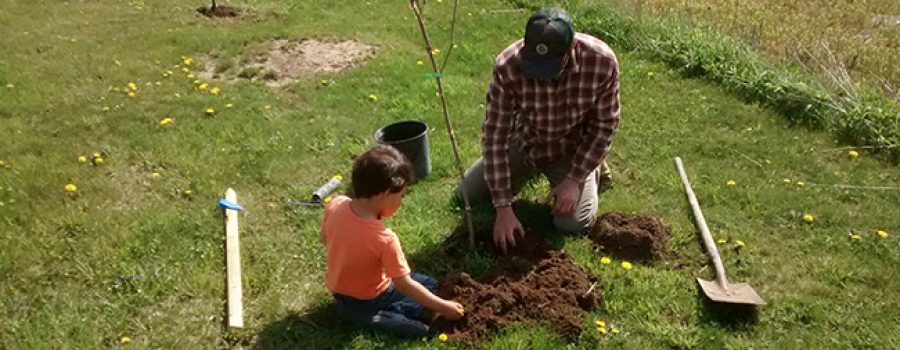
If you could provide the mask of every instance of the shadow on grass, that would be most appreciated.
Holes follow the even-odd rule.
[[[338,319],[334,303],[327,303],[305,313],[298,313],[294,312],[281,319],[267,325],[263,329],[257,336],[253,349],[263,350],[276,349],[322,349],[343,348],[352,340],[353,332],[353,327],[349,324]]]

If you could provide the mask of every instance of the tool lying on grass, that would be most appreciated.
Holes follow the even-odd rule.
[[[755,291],[748,283],[737,283],[731,284],[727,280],[723,264],[720,257],[715,243],[710,233],[702,213],[698,202],[689,182],[680,157],[675,157],[674,159],[695,217],[696,224],[701,234],[705,246],[709,254],[714,266],[716,274],[716,282],[704,280],[698,277],[697,280],[701,288],[707,297],[712,300],[718,302],[734,304],[759,305],[765,305],[766,303]]]
[[[320,207],[331,200],[329,194],[333,192],[341,183],[342,179],[341,175],[335,175],[325,184],[321,186],[315,191],[312,194],[309,200],[290,200],[286,203],[289,205],[310,206]]]

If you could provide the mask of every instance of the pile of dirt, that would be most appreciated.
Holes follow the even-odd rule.
[[[439,320],[432,326],[441,332],[446,333],[452,341],[471,344],[489,333],[518,322],[546,322],[567,339],[574,340],[581,334],[584,313],[593,309],[601,304],[602,298],[596,277],[589,274],[576,265],[566,253],[550,249],[541,236],[534,233],[529,233],[509,254],[498,258],[494,266],[486,272],[484,277],[477,281],[467,274],[459,272],[452,273],[442,281],[438,295],[461,303],[466,308],[465,316],[457,321]]]
[[[212,18],[228,18],[237,17],[241,15],[241,10],[237,8],[229,6],[218,5],[213,8],[212,6],[208,7],[200,7],[196,9],[197,12],[205,16]]]
[[[602,215],[595,224],[590,234],[591,239],[606,250],[620,257],[636,260],[646,260],[663,257],[668,251],[667,243],[670,237],[670,229],[660,219],[649,216],[616,212],[610,212]]]

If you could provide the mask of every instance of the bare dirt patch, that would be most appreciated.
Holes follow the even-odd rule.
[[[335,73],[345,71],[358,65],[374,54],[376,47],[354,40],[335,40],[304,39],[296,40],[278,39],[266,45],[262,52],[243,59],[214,62],[210,60],[206,62],[205,71],[200,74],[201,79],[210,79],[264,81],[268,86],[279,87],[292,83],[300,77],[324,73]]]
[[[213,7],[200,7],[196,9],[197,12],[207,17],[214,18],[232,18],[242,16],[240,15],[244,12],[240,9],[235,7],[220,5]]]
[[[597,279],[576,265],[566,253],[551,249],[539,234],[530,232],[510,254],[498,258],[493,266],[477,281],[464,272],[452,272],[442,281],[438,295],[457,301],[465,307],[465,316],[457,321],[438,320],[432,327],[447,334],[452,341],[470,344],[476,343],[481,338],[497,330],[515,323],[528,322],[545,322],[571,342],[581,334],[584,313],[593,309],[601,304],[602,298]]]
[[[667,243],[670,237],[670,229],[660,219],[650,216],[612,212],[602,214],[595,224],[590,235],[591,239],[606,250],[621,257],[636,260],[646,260],[664,257],[668,251]]]

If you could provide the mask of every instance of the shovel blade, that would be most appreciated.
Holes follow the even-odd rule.
[[[755,291],[749,284],[743,283],[729,283],[726,290],[722,288],[714,281],[709,281],[697,278],[698,283],[706,296],[716,302],[735,304],[758,305],[766,305],[766,303]]]

